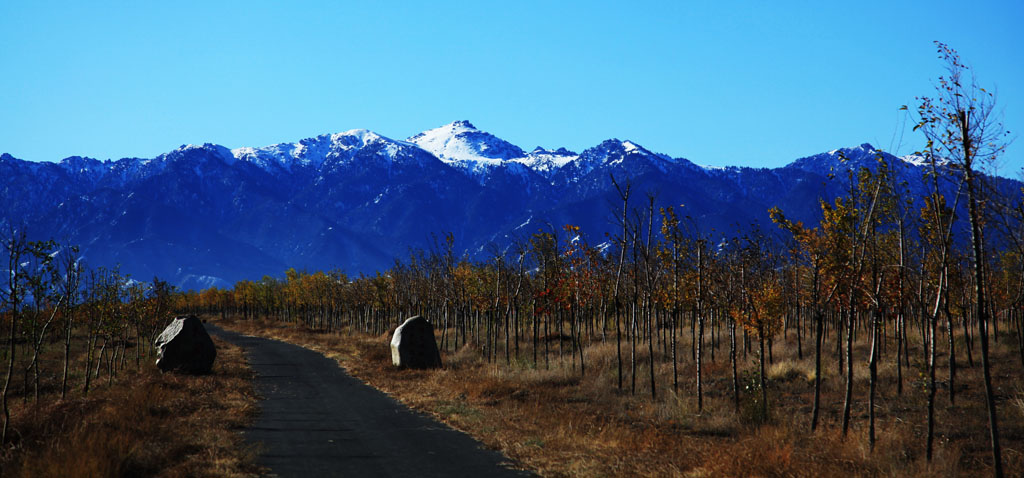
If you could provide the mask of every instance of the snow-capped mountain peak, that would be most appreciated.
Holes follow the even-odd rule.
[[[915,166],[923,167],[924,166],[929,166],[930,164],[927,157],[923,155],[911,154],[900,157],[900,159],[909,164]]]
[[[599,168],[616,166],[629,168],[640,167],[648,164],[664,171],[669,164],[677,163],[678,161],[666,155],[654,153],[629,140],[623,141],[613,138],[602,142],[597,146],[586,150],[577,157],[565,165],[566,172],[565,177],[569,182],[573,182],[592,171]]]
[[[557,170],[578,158],[578,154],[563,147],[553,150],[549,150],[538,146],[524,157],[510,160],[522,164],[549,179]]]
[[[892,156],[885,153],[868,143],[863,143],[855,147],[834,149],[827,152],[801,158],[794,161],[785,167],[798,169],[826,176],[837,171],[854,170],[862,166],[870,167],[876,164],[876,160],[881,153],[891,160]]]
[[[931,162],[928,156],[920,154],[915,153],[902,156],[899,159],[912,166],[919,167],[924,167],[931,168]],[[936,166],[943,167],[949,165],[950,161],[945,158],[936,158]]]
[[[330,135],[331,143],[345,143],[345,139],[352,140],[357,140],[359,144],[351,146],[363,147],[370,143],[377,141],[392,141],[387,138],[383,137],[372,131],[364,129],[353,129],[346,131]]]
[[[415,144],[447,164],[466,171],[476,176],[482,175],[489,169],[500,165],[505,161],[528,156],[522,149],[489,133],[479,130],[469,122],[464,120],[451,123],[429,130],[408,138],[408,142]]]
[[[152,162],[171,162],[198,156],[211,156],[220,159],[229,165],[235,162],[236,158],[228,148],[220,145],[210,143],[206,143],[201,145],[191,144],[185,144],[174,150],[158,156]]]
[[[580,153],[579,157],[562,168],[561,172],[555,180],[561,183],[572,183],[577,182],[593,171],[611,168],[619,171],[619,175],[632,175],[647,171],[657,171],[663,174],[682,171],[698,172],[702,174],[706,171],[683,157],[675,158],[665,154],[653,152],[629,139],[624,141],[614,138],[605,141]]]
[[[278,168],[289,171],[297,167],[306,167],[319,168],[326,162],[330,160],[346,161],[351,159],[357,152],[371,145],[384,144],[391,157],[401,147],[412,147],[413,145],[388,138],[366,129],[353,129],[347,131],[307,138],[294,143],[281,143],[258,148],[248,147],[237,148],[231,151],[235,158],[252,163],[268,171]]]
[[[97,159],[79,156],[71,156],[60,161],[60,165],[70,173],[79,173],[88,176],[93,176],[97,177],[102,175],[106,170],[105,164]]]

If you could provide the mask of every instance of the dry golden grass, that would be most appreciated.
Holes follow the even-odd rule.
[[[44,397],[37,403],[16,406],[12,420],[17,439],[15,447],[5,450],[0,457],[0,475],[15,477],[126,477],[131,476],[194,477],[224,477],[257,476],[260,470],[253,464],[254,451],[245,445],[239,430],[252,421],[257,411],[251,372],[239,348],[215,339],[219,354],[213,372],[204,376],[161,374],[149,360],[139,370],[123,370],[111,386],[104,381],[84,399],[77,391],[64,401],[56,397]]]
[[[505,365],[503,350],[496,363],[487,363],[472,344],[443,354],[445,368],[431,371],[400,370],[390,366],[389,335],[326,334],[268,321],[219,321],[220,325],[247,333],[281,339],[323,352],[356,376],[414,408],[429,413],[544,476],[829,477],[863,476],[896,477],[982,476],[991,474],[980,364],[959,370],[957,403],[952,407],[941,383],[938,395],[935,457],[929,465],[924,458],[925,406],[922,353],[912,343],[910,367],[904,367],[904,393],[896,394],[895,346],[890,343],[879,365],[879,388],[876,407],[878,443],[872,452],[867,441],[867,344],[858,343],[855,352],[855,396],[850,434],[844,439],[840,433],[844,381],[835,362],[834,341],[827,341],[822,360],[822,421],[817,433],[808,431],[814,375],[813,350],[805,337],[803,358],[798,358],[793,334],[774,343],[772,364],[768,365],[770,415],[765,422],[757,417],[756,393],[742,393],[739,412],[733,404],[727,339],[712,362],[709,354],[704,363],[705,395],[703,411],[698,414],[689,336],[679,344],[679,391],[672,391],[671,363],[657,364],[657,398],[651,401],[646,346],[638,350],[637,390],[630,394],[629,347],[624,341],[624,391],[617,390],[616,343],[596,341],[586,349],[587,373],[582,378],[567,354],[559,363],[555,343],[549,369],[532,364],[532,350],[527,346],[511,366]],[[1005,469],[1018,476],[1024,468],[1024,393],[1024,380],[1015,346],[1008,338],[993,346],[994,379],[998,388]],[[751,381],[757,358],[755,350],[740,358],[741,387]]]

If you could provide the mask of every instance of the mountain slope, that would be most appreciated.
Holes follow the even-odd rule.
[[[26,226],[32,235],[80,244],[86,260],[95,265],[115,266],[143,281],[158,276],[186,288],[199,288],[280,274],[288,267],[312,269],[338,268],[353,275],[388,268],[396,257],[405,257],[411,248],[430,248],[438,235],[452,231],[461,247],[478,259],[541,230],[557,230],[566,223],[577,224],[598,243],[617,230],[614,217],[621,203],[614,183],[633,185],[632,207],[646,207],[648,193],[655,197],[655,207],[673,205],[695,230],[705,233],[732,233],[754,225],[771,231],[766,210],[779,205],[792,217],[812,224],[819,219],[819,199],[830,200],[844,191],[845,171],[862,167],[877,168],[877,155],[882,154],[913,197],[925,194],[925,167],[918,158],[896,158],[866,144],[801,158],[782,168],[703,168],[683,159],[655,153],[633,142],[610,139],[577,154],[563,148],[526,151],[462,120],[399,141],[365,130],[352,130],[263,147],[229,149],[216,145],[187,145],[151,159],[128,158],[110,162],[73,156],[58,163],[33,163],[0,154],[0,202],[0,227]],[[1020,194],[1020,182],[996,177],[993,183],[1004,194]]]

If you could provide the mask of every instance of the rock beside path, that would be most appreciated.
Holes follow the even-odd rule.
[[[434,335],[432,324],[421,316],[415,316],[408,319],[395,330],[391,342],[392,359],[395,366],[407,368],[425,369],[442,367],[441,359]]]
[[[216,349],[213,342],[199,318],[194,315],[176,317],[164,330],[157,339],[155,344],[157,348],[158,358],[156,363],[161,372],[174,371],[195,374],[205,374],[210,372],[216,356]]]

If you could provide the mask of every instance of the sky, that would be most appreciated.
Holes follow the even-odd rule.
[[[629,139],[651,150],[711,166],[777,167],[807,155],[867,142],[897,154],[909,154],[924,144],[900,105],[916,105],[915,96],[930,95],[943,68],[932,41],[946,41],[973,69],[981,85],[996,90],[1004,124],[1014,138],[1024,125],[1024,1],[763,1],[499,2],[423,1],[65,2],[4,0],[0,7],[0,151],[33,161],[57,161],[72,154],[105,159],[154,156],[188,143],[217,143],[232,148],[290,142],[321,134],[364,128],[397,140],[460,119],[529,150],[537,146],[583,150],[609,138]],[[1008,147],[995,173],[1016,178],[1024,166],[1024,146],[1019,139]]]

